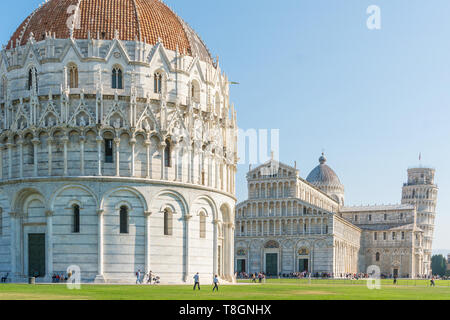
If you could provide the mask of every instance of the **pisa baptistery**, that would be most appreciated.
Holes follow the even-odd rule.
[[[83,282],[118,283],[135,282],[137,270],[159,276],[162,283],[190,283],[194,274],[199,272],[203,282],[210,282],[216,273],[225,281],[233,281],[235,184],[237,156],[236,114],[229,101],[229,81],[219,66],[218,59],[213,59],[204,43],[191,27],[159,0],[51,0],[45,2],[23,21],[0,54],[0,274],[9,274],[9,279],[18,282],[35,275],[38,281],[50,281],[53,275],[66,273],[69,267],[78,266]]]

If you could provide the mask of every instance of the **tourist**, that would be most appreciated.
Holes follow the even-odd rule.
[[[433,276],[430,281],[430,286],[435,287],[435,280],[434,276]]]
[[[136,273],[136,278],[137,276],[136,283],[137,284],[142,284],[141,277],[141,270],[139,269]]]
[[[219,281],[218,277],[216,274],[213,281],[214,284],[213,293],[215,290],[219,291],[219,286],[218,288]]]
[[[153,277],[152,272],[151,270],[148,275],[148,278],[147,283],[150,284],[152,283],[152,275]]]
[[[200,284],[199,273],[197,273],[194,277],[194,286],[193,290],[195,291],[195,290],[198,285],[198,290],[200,290]]]
[[[254,272],[252,275],[252,282],[255,283],[256,283],[256,275]]]

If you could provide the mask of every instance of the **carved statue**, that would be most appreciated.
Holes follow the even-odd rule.
[[[119,118],[115,120],[113,124],[113,127],[117,129],[119,129],[121,126],[121,122],[120,118]]]
[[[81,116],[80,119],[80,126],[86,126],[86,122],[84,116]]]

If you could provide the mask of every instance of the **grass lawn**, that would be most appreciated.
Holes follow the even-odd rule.
[[[414,280],[410,280],[408,286],[399,279],[399,286],[393,286],[390,280],[382,281],[382,286],[380,290],[370,290],[360,281],[356,282],[337,280],[313,280],[310,285],[307,280],[275,280],[269,280],[264,284],[254,284],[242,283],[232,286],[220,286],[220,293],[211,293],[212,286],[203,286],[201,291],[192,292],[192,286],[157,286],[93,285],[82,285],[81,290],[70,290],[64,285],[28,285],[6,284],[0,285],[0,300],[360,300],[400,300],[404,299],[423,300],[450,300],[450,287],[447,281],[439,283],[434,288],[426,287],[427,281],[416,281],[416,286],[412,286]]]

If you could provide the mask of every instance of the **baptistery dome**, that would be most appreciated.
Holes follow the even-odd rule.
[[[62,39],[71,37],[75,39],[85,39],[94,38],[108,40],[116,38],[130,41],[139,40],[154,46],[158,41],[163,42],[166,48],[174,51],[176,50],[207,61],[211,60],[210,53],[200,38],[188,25],[160,0],[52,0],[42,4],[41,6],[28,16],[15,32],[8,44],[8,49],[20,45],[25,45],[30,37],[34,37],[37,41],[45,39],[50,34],[53,38]]]
[[[313,185],[325,192],[341,204],[344,205],[344,187],[341,183],[336,173],[326,164],[327,160],[323,153],[319,159],[319,165],[312,170],[308,176],[306,180]]]
[[[50,0],[41,5],[22,23],[0,55],[0,253],[0,273],[9,273],[13,281],[24,281],[29,275],[38,275],[38,280],[49,281],[54,274],[67,273],[69,266],[76,266],[83,281],[114,282],[134,282],[136,271],[160,276],[163,283],[183,283],[192,281],[192,273],[200,272],[207,280],[217,273],[224,281],[233,281],[233,255],[235,191],[234,181],[237,161],[236,113],[229,101],[229,81],[196,33],[160,0]]]

